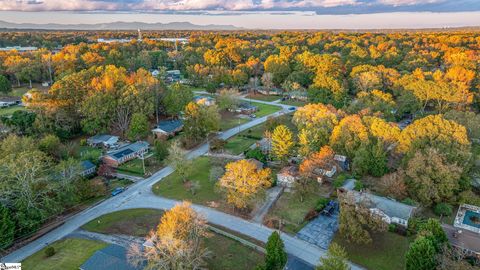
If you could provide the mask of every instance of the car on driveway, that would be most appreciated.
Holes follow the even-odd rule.
[[[288,110],[291,111],[295,111],[296,109],[296,107],[289,107]]]
[[[123,192],[125,189],[124,187],[118,187],[114,189],[111,193],[112,196],[115,196]]]

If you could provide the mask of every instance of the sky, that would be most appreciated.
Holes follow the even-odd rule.
[[[480,0],[70,0],[66,1],[58,0],[0,0],[0,20],[18,23],[93,23],[121,21],[131,22],[133,21],[155,23],[182,22],[186,21],[200,25],[211,24],[233,25],[246,28],[279,29],[320,29],[399,28],[414,28],[476,26],[480,26]]]

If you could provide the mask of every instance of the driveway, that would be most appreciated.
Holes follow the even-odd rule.
[[[310,222],[297,233],[296,237],[321,248],[327,250],[332,240],[334,235],[338,229],[338,207],[335,211],[331,216],[320,215]]]

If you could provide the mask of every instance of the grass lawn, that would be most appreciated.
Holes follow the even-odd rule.
[[[148,234],[148,232],[157,226],[164,211],[151,209],[132,209],[130,210],[125,210],[112,213],[102,216],[86,224],[81,228],[89,231],[108,234],[122,234],[142,237]],[[212,232],[211,236],[205,239],[205,246],[212,252],[212,256],[207,261],[208,269],[219,269],[217,270],[230,269],[234,270],[251,269],[264,261],[262,254],[234,240]],[[240,234],[236,236],[242,237]]]
[[[270,102],[278,100],[282,98],[282,96],[280,95],[267,95],[257,94],[255,95],[251,94],[253,95],[248,95],[247,98],[257,100],[266,101]]]
[[[251,102],[252,105],[257,106],[258,110],[255,114],[258,117],[262,117],[267,115],[272,114],[276,112],[281,110],[282,108],[278,106],[260,103],[255,102]]]
[[[250,121],[250,119],[246,118],[241,118],[231,113],[223,113],[222,116],[220,124],[220,129],[224,131],[235,127],[239,125],[243,124]]]
[[[143,177],[144,175],[143,167],[143,163],[141,159],[137,158],[137,159],[132,160],[125,163],[121,165],[117,168],[117,171],[120,173],[124,173],[130,175]]]
[[[13,106],[4,108],[0,108],[0,116],[12,115],[15,111],[25,110],[27,109],[23,106],[21,106],[15,105],[17,106]]]
[[[127,210],[124,210],[107,214],[93,220],[82,226],[82,229],[94,232],[108,234],[122,234],[143,237],[147,235],[150,230],[154,229],[158,224],[160,219],[163,214],[163,211],[154,209],[131,209]]]
[[[182,180],[179,175],[175,172],[168,176],[163,180],[156,183],[152,189],[155,194],[164,197],[179,200],[187,200],[197,204],[208,205],[208,202],[223,200],[221,194],[215,192],[215,182],[209,180],[211,164],[211,159],[207,157],[199,157],[193,161],[194,164],[191,176],[187,178],[193,182],[199,181],[200,188],[193,194]]]
[[[207,260],[208,265],[206,269],[217,270],[229,269],[233,270],[254,269],[258,265],[264,261],[264,255],[234,240],[218,234],[212,233],[212,237],[206,238],[205,243],[206,247],[212,252],[212,257]]]
[[[284,224],[281,229],[286,232],[291,234],[295,234],[308,222],[304,222],[304,218],[307,213],[316,206],[317,201],[322,197],[318,194],[308,194],[301,203],[300,198],[293,193],[284,192],[274,205],[266,216],[265,220],[272,219],[280,219]]]
[[[228,140],[228,141],[225,147],[225,150],[231,153],[231,154],[238,155],[242,153],[246,150],[257,141],[257,140],[250,138],[249,138],[242,136],[235,136]]]
[[[97,251],[107,246],[106,243],[91,240],[81,239],[64,239],[49,245],[55,247],[56,254],[48,258],[45,257],[44,252],[45,248],[25,259],[22,263],[22,268],[26,269],[45,270],[57,269],[68,270],[76,270],[91,256]]]
[[[332,241],[337,243],[345,248],[349,259],[353,262],[365,267],[368,269],[383,270],[401,270],[405,269],[405,261],[404,257],[410,242],[410,238],[389,232],[385,232],[372,235],[373,242],[369,245],[360,245],[349,243],[345,240],[337,233]]]
[[[295,100],[284,100],[286,101],[282,101],[281,104],[283,104],[293,106],[302,107],[309,103],[308,102]]]

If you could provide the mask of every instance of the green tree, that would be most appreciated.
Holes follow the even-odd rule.
[[[32,112],[24,111],[15,111],[12,115],[11,117],[2,117],[2,121],[6,126],[10,127],[15,131],[21,134],[29,134],[33,132],[33,127],[32,129],[33,123],[34,123],[36,118],[36,114]]]
[[[335,243],[332,243],[329,247],[328,249],[327,256],[320,258],[320,264],[321,265],[317,266],[316,270],[347,270],[351,269],[349,265],[348,264],[347,258],[347,254],[344,249],[344,248],[339,245]]]
[[[48,134],[41,139],[38,146],[40,150],[50,155],[55,157],[59,157],[59,151],[61,146],[61,142],[59,138],[57,136],[50,134]]]
[[[204,105],[200,105],[193,102],[191,102],[186,106],[185,110],[184,131],[187,138],[193,142],[197,142],[202,139],[206,138],[210,132],[219,130],[220,120],[220,116],[218,112],[218,107],[215,105],[208,106]]]
[[[180,143],[177,141],[170,146],[168,153],[168,157],[166,163],[174,169],[181,178],[183,182],[186,182],[188,177],[191,173],[193,165],[193,162],[187,158],[186,153],[180,146]]]
[[[378,142],[376,143],[371,143],[363,144],[358,150],[355,154],[353,161],[353,168],[356,174],[360,175],[364,175],[369,174],[376,177],[380,177],[388,172],[387,161],[388,163],[387,153],[384,151],[382,142]]]
[[[131,120],[128,131],[127,132],[127,137],[131,140],[137,140],[139,139],[147,136],[149,132],[149,127],[148,118],[144,114],[138,113],[134,113]]]
[[[162,161],[166,158],[168,157],[169,151],[167,145],[165,141],[160,141],[156,140],[154,144],[154,154],[155,156],[158,161]]]
[[[439,252],[442,247],[448,240],[448,239],[440,223],[437,219],[430,218],[427,222],[420,225],[419,230],[419,234],[420,236],[424,236],[432,240],[435,245],[436,251]]]
[[[287,254],[284,248],[284,244],[278,232],[274,231],[270,236],[266,244],[265,268],[267,270],[279,270],[283,269],[287,261]]]
[[[436,261],[435,257],[437,252],[436,253],[435,243],[429,238],[422,236],[414,241],[410,246],[406,254],[406,270],[430,270],[435,269],[436,265]]]
[[[180,114],[184,109],[187,104],[192,101],[193,97],[194,97],[192,91],[188,88],[182,85],[177,83],[168,88],[166,92],[162,102],[166,112],[169,115],[176,116]]]
[[[5,76],[1,75],[0,76],[0,93],[5,95],[6,94],[10,93],[12,91],[12,87],[10,82]]]
[[[0,250],[8,247],[13,243],[15,227],[15,224],[12,218],[12,216],[8,208],[7,208],[1,204],[0,205]]]

